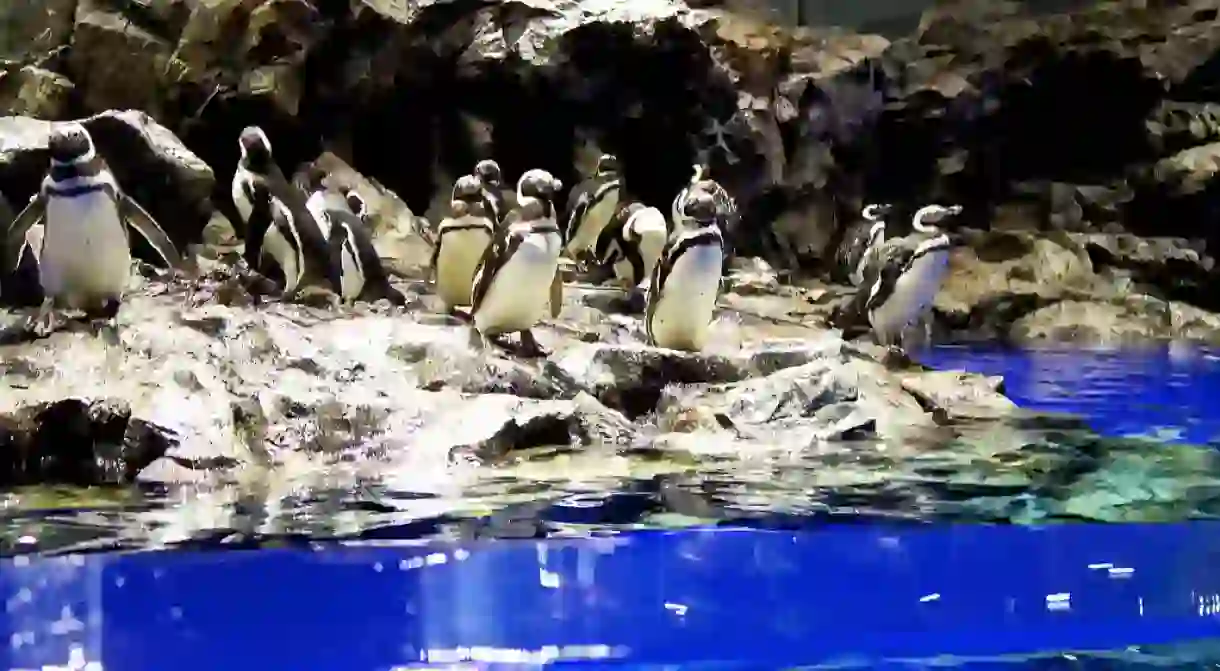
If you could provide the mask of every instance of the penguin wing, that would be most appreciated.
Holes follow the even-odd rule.
[[[503,266],[515,252],[524,239],[523,235],[509,235],[506,228],[487,248],[477,267],[478,282],[473,289],[472,296],[471,314],[476,313],[494,281],[496,275]]]
[[[883,251],[880,258],[866,269],[867,276],[860,288],[868,287],[868,298],[865,304],[865,312],[870,311],[882,304],[892,293],[896,285],[897,281],[904,271],[913,252],[910,247],[895,245]]]
[[[167,268],[179,268],[182,263],[182,258],[173,242],[158,223],[153,219],[151,215],[126,193],[118,193],[120,214],[130,227],[144,238],[165,263]]]
[[[33,197],[28,204],[9,225],[5,236],[3,257],[4,269],[5,274],[14,272],[18,269],[24,249],[27,245],[26,234],[34,225],[43,221],[45,217],[46,205],[45,196],[40,192]]]
[[[575,236],[579,225],[586,213],[591,203],[594,192],[593,183],[585,182],[578,186],[574,194],[575,198],[569,202],[569,207],[565,225],[562,232],[565,244]]]
[[[371,283],[377,287],[384,287],[388,282],[388,278],[376,249],[371,233],[360,218],[353,214],[341,212],[337,217],[332,215],[332,221],[343,224],[352,240],[364,271],[366,286]]]
[[[248,266],[253,270],[259,267],[264,238],[273,222],[273,216],[270,192],[261,181],[245,180],[242,185],[252,207],[251,213],[246,225],[244,257]]]
[[[672,261],[668,255],[671,248],[668,244],[659,263],[655,265],[652,273],[646,302],[645,329],[648,341],[651,345],[655,342],[652,333],[652,324],[656,308],[659,303],[663,269],[667,265],[672,268]]]
[[[627,207],[620,207],[616,211],[610,222],[600,231],[594,246],[594,257],[599,263],[606,264],[617,262],[622,256],[622,245],[621,236],[626,222],[630,215]]]

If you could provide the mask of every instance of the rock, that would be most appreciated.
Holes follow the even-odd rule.
[[[142,112],[129,110],[107,112],[79,120],[89,131],[122,187],[158,221],[182,251],[188,243],[197,242],[212,213],[211,195],[215,179],[211,168],[188,149],[167,129]],[[48,162],[46,148],[51,126],[50,122],[20,116],[0,117],[0,189],[15,202],[24,203],[35,193],[47,170]]]
[[[950,273],[935,301],[934,307],[949,328],[966,330],[975,335],[1002,336],[1009,323],[1033,309],[1065,296],[1106,295],[1108,287],[1094,274],[1089,256],[1079,244],[1061,235],[1056,240],[1029,233],[993,232],[974,235],[969,247],[958,250],[951,256]]]
[[[1009,337],[1017,343],[1068,342],[1079,344],[1112,346],[1137,344],[1156,341],[1191,341],[1213,343],[1220,342],[1220,317],[1183,303],[1163,301],[1149,296],[1135,295],[1103,302],[1070,300],[1060,301],[1034,311],[1018,319],[1011,327]]]
[[[76,0],[51,0],[44,2],[37,0],[12,0],[0,8],[0,25],[3,29],[0,33],[0,59],[18,61],[34,60],[45,56],[67,43],[73,31],[73,23]]]
[[[49,70],[30,66],[26,66],[0,75],[0,110],[7,114],[53,120],[63,119],[68,111],[69,98],[75,88],[72,82],[62,75]]]

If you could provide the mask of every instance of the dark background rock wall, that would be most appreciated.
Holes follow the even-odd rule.
[[[935,4],[806,2],[797,17],[796,5],[726,9],[721,2],[570,0],[212,0],[45,0],[41,13],[24,0],[0,7],[0,50],[13,56],[0,78],[0,107],[48,118],[82,116],[110,108],[142,108],[167,125],[216,170],[216,207],[229,211],[228,188],[240,127],[256,122],[268,131],[286,171],[329,148],[405,198],[420,215],[482,156],[497,157],[511,180],[530,167],[545,167],[571,185],[602,149],[622,156],[628,189],[649,204],[666,207],[696,159],[705,160],[740,202],[744,217],[735,242],[744,254],[762,254],[784,267],[818,271],[842,228],[866,201],[893,201],[903,216],[932,199],[961,202],[973,227],[1078,232],[1117,231],[1193,238],[1202,250],[1218,245],[1215,172],[1220,161],[1220,32],[1216,0],[1124,0],[1120,2],[947,0]],[[1204,263],[1169,285],[1177,297],[1218,308],[1210,268]],[[27,197],[28,176],[0,175],[0,190],[17,203]],[[848,25],[838,28],[773,25],[797,20]]]

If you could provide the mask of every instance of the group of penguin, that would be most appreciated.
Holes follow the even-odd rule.
[[[696,165],[692,179],[673,199],[670,217],[626,196],[615,156],[602,155],[595,174],[572,190],[563,216],[555,208],[563,184],[545,169],[531,169],[522,174],[511,194],[503,188],[499,166],[492,160],[480,161],[473,172],[455,181],[447,214],[435,230],[431,271],[438,295],[453,315],[468,305],[473,344],[482,347],[487,340],[518,332],[523,354],[544,354],[530,330],[549,314],[556,317],[562,305],[561,255],[586,269],[612,276],[632,295],[646,294],[645,325],[650,345],[694,351],[704,346],[720,289],[725,254],[723,228],[735,205],[726,190]],[[35,261],[44,298],[33,324],[35,334],[49,333],[57,310],[81,310],[90,318],[114,319],[128,282],[132,258],[129,230],[141,235],[168,269],[181,268],[182,257],[161,226],[120,187],[85,127],[77,122],[54,124],[48,143],[50,166],[36,194],[9,226],[3,240],[3,273],[11,275],[24,265]],[[270,140],[260,128],[251,125],[238,135],[240,155],[230,191],[241,221],[233,223],[245,241],[244,262],[279,285],[283,296],[291,298],[314,286],[330,289],[344,301],[387,299],[401,305],[405,299],[391,285],[372,242],[368,206],[355,190],[328,187],[325,172],[312,166],[292,181],[286,178],[274,160]]]

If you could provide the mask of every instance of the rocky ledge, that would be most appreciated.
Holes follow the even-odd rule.
[[[1015,2],[943,2],[927,12],[915,33],[894,40],[842,30],[784,27],[710,3],[524,0],[381,3],[377,0],[167,3],[49,0],[1,7],[0,139],[0,220],[33,193],[44,169],[48,121],[81,117],[123,184],[164,226],[193,262],[183,277],[165,278],[143,267],[122,312],[118,341],[76,329],[31,342],[18,312],[0,312],[0,475],[3,485],[131,483],[193,492],[173,513],[146,511],[124,532],[177,541],[221,531],[345,531],[438,516],[480,504],[479,492],[510,479],[494,501],[548,500],[541,492],[612,492],[627,479],[648,502],[637,508],[721,519],[751,510],[750,494],[714,484],[723,470],[762,486],[788,470],[804,477],[797,511],[860,507],[1013,520],[1051,516],[1144,520],[1207,507],[1212,457],[1189,446],[1145,460],[1147,441],[1101,441],[1070,420],[1031,419],[1004,398],[999,382],[955,372],[887,369],[868,345],[844,342],[824,325],[824,315],[845,289],[820,281],[834,247],[865,201],[893,202],[899,217],[930,201],[963,203],[969,239],[935,305],[939,337],[1120,344],[1148,340],[1220,341],[1213,229],[1216,113],[1210,100],[1219,43],[1214,2],[1108,2],[1047,14]],[[743,208],[733,242],[739,254],[719,314],[723,342],[699,355],[643,347],[637,318],[615,314],[605,292],[570,282],[563,314],[540,332],[555,354],[541,362],[468,349],[463,328],[443,318],[424,280],[430,226],[455,177],[493,155],[510,178],[540,166],[572,185],[602,150],[619,155],[628,192],[665,210],[696,159],[706,161]],[[377,248],[409,300],[404,309],[373,304],[338,311],[256,301],[231,268],[238,252],[228,195],[241,127],[265,127],[286,172],[318,160],[371,203]],[[1097,485],[1135,462],[1150,481],[1192,483],[1133,493],[1131,483]],[[324,499],[359,517],[309,518],[306,506]],[[523,475],[540,460],[568,464],[559,474]],[[1121,491],[1102,503],[1083,499],[1107,488]],[[530,489],[531,477],[566,485]],[[0,278],[5,293],[23,278]]]

